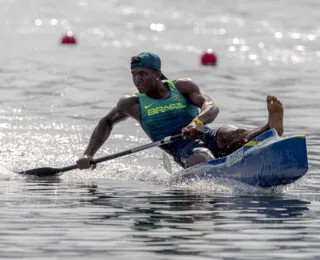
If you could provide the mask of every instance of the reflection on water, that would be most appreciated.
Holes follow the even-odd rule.
[[[268,195],[264,194],[214,194],[190,190],[168,189],[168,187],[140,182],[124,181],[110,181],[102,180],[86,183],[82,181],[31,180],[18,182],[15,186],[4,185],[5,192],[0,196],[0,204],[3,209],[0,213],[0,221],[6,224],[0,232],[0,243],[9,248],[0,254],[4,257],[31,257],[36,254],[43,254],[50,248],[51,255],[63,257],[71,254],[71,257],[98,256],[113,254],[124,257],[139,252],[145,254],[152,253],[158,255],[189,255],[195,257],[213,257],[217,254],[227,258],[253,259],[256,254],[264,255],[264,260],[276,253],[278,259],[286,259],[292,253],[299,255],[306,250],[313,254],[318,252],[318,248],[310,248],[310,244],[318,244],[320,235],[315,221],[318,217],[310,212],[311,202],[281,193]],[[32,237],[27,243],[17,242]],[[287,253],[282,252],[283,248],[289,248]],[[24,250],[23,255],[15,245]]]
[[[308,236],[302,217],[309,211],[310,202],[284,196],[261,196],[257,195],[247,196],[200,195],[193,192],[178,190],[171,190],[155,195],[150,192],[146,195],[124,194],[115,190],[107,194],[100,193],[95,189],[90,189],[90,192],[97,196],[90,203],[108,208],[126,209],[123,211],[105,214],[101,220],[90,221],[90,224],[98,224],[104,226],[129,224],[134,235],[128,239],[132,241],[138,240],[146,245],[145,250],[163,254],[181,254],[204,255],[216,252],[237,249],[233,245],[245,241],[251,243],[257,240],[268,240],[269,247],[278,248],[277,241],[283,239],[283,232],[287,233],[286,240],[289,246],[292,241],[300,240],[302,236]],[[243,238],[239,240],[239,234],[244,234]],[[216,245],[209,249],[211,243]],[[294,237],[299,234],[299,238]],[[253,247],[251,251],[256,251]]]
[[[90,200],[91,204],[117,208],[117,207],[123,207],[128,211],[123,214],[127,215],[129,214],[142,215],[135,223],[136,230],[144,230],[144,223],[152,229],[156,229],[158,225],[164,225],[164,223],[176,223],[179,225],[183,223],[195,223],[198,221],[209,220],[218,223],[224,219],[224,213],[230,211],[236,211],[240,213],[244,213],[246,216],[233,216],[233,220],[247,220],[253,223],[267,221],[281,223],[282,219],[288,220],[288,218],[302,216],[307,209],[310,202],[283,196],[265,196],[257,195],[235,196],[201,195],[194,192],[190,192],[181,190],[171,190],[159,195],[154,195],[131,197],[124,196],[116,192],[111,195],[98,194],[96,189],[91,187],[90,192],[98,197]],[[138,207],[141,203],[149,206],[146,208]],[[251,212],[253,214],[245,214]]]

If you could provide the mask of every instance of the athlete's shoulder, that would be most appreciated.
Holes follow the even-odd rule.
[[[190,78],[180,78],[176,80],[175,83],[176,88],[182,93],[188,93],[196,91],[199,91],[199,87],[198,86],[195,82],[195,81]]]
[[[125,111],[129,110],[134,106],[139,104],[138,97],[135,95],[126,95],[119,99],[118,103],[117,104],[117,108],[120,110]]]

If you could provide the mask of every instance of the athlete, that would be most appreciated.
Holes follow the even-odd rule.
[[[109,137],[114,125],[130,117],[138,121],[144,131],[153,142],[165,137],[182,133],[184,138],[169,144],[163,145],[160,148],[172,156],[175,161],[184,168],[232,153],[249,141],[264,132],[273,128],[278,132],[279,136],[283,136],[283,107],[280,101],[274,96],[267,96],[268,119],[266,125],[250,130],[228,125],[213,130],[207,126],[215,120],[219,112],[218,107],[208,95],[200,90],[196,83],[191,79],[168,80],[161,71],[161,59],[153,52],[143,52],[131,58],[131,70],[133,81],[139,93],[121,98],[110,112],[100,120],[93,132],[83,156],[76,161],[79,169],[95,168],[95,165],[90,165],[90,161],[98,150]]]

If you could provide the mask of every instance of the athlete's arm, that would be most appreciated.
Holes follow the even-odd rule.
[[[115,125],[122,121],[126,120],[131,114],[131,107],[137,104],[137,98],[133,96],[128,97],[124,97],[119,100],[117,104],[107,115],[100,119],[100,120],[93,132],[88,145],[83,155],[93,156],[109,137],[112,130]]]
[[[90,161],[94,155],[101,147],[109,137],[114,126],[120,122],[125,120],[131,116],[135,118],[137,117],[131,113],[136,110],[131,108],[137,104],[137,98],[133,96],[129,97],[125,97],[119,100],[117,104],[107,115],[100,119],[98,124],[95,128],[92,134],[88,145],[84,153],[85,158],[80,158],[77,162],[78,168],[83,169],[90,168]]]
[[[127,115],[119,111],[118,107],[114,107],[107,115],[100,119],[98,124],[95,128],[92,134],[88,145],[84,153],[84,155],[93,157],[94,155],[100,148],[103,145],[110,135],[114,125],[124,120],[128,117]]]
[[[219,112],[219,108],[217,106],[210,97],[210,96],[205,93],[201,92],[199,88],[195,82],[190,79],[180,79],[176,81],[176,86],[180,92],[182,94],[194,105],[200,108],[200,113],[197,118],[203,122],[203,124],[208,124],[213,122],[216,118]]]

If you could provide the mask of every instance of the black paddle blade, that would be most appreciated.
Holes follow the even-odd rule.
[[[21,172],[19,172],[19,174],[26,175],[32,175],[42,177],[50,177],[62,172],[60,168],[42,167],[44,168],[37,168]]]

